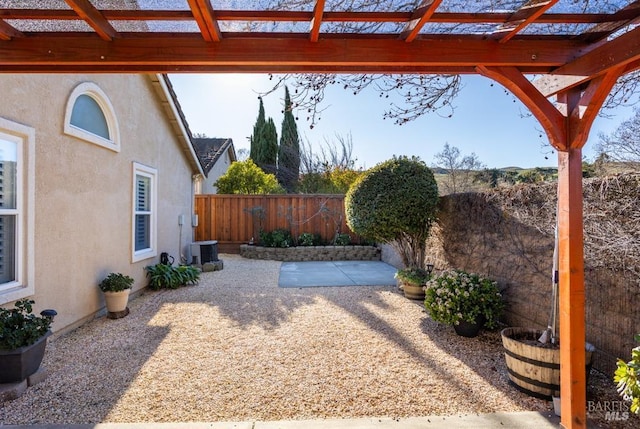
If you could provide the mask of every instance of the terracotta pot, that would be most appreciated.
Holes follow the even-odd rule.
[[[106,303],[107,311],[111,313],[116,313],[125,311],[127,307],[128,301],[129,296],[131,289],[127,289],[117,292],[104,292],[105,301]]]

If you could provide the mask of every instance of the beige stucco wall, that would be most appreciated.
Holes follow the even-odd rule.
[[[189,221],[192,210],[192,168],[180,147],[147,75],[0,75],[0,117],[35,128],[35,244],[35,298],[37,310],[54,307],[59,314],[54,323],[54,330],[64,329],[104,311],[104,301],[96,284],[109,272],[117,271],[135,278],[134,292],[146,286],[144,267],[158,262],[160,252],[168,252],[178,261],[192,239]],[[118,153],[64,134],[63,129],[66,104],[73,89],[81,82],[92,82],[98,85],[110,99],[117,117],[122,150]],[[132,215],[133,161],[158,169],[158,227],[157,256],[132,264]],[[181,233],[178,223],[179,215],[185,215],[186,224]]]

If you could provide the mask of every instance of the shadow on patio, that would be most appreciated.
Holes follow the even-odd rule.
[[[148,292],[130,303],[131,315],[115,321],[101,318],[52,341],[43,363],[49,372],[48,380],[29,389],[20,399],[5,404],[0,411],[0,420],[6,424],[51,423],[234,421],[324,418],[397,417],[485,413],[499,411],[547,411],[549,403],[524,396],[507,385],[498,333],[486,333],[473,340],[458,338],[451,330],[429,321],[420,304],[406,300],[394,287],[354,287],[287,289],[277,288],[278,262],[247,260],[224,254],[225,270],[204,274],[200,285],[171,291]]]

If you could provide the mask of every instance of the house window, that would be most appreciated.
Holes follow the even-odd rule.
[[[34,186],[33,173],[35,169],[32,154],[34,149],[35,129],[0,118],[0,278],[0,304],[7,303],[34,294],[33,277],[33,215],[32,210],[34,199]]]
[[[105,93],[96,85],[88,81],[77,86],[72,92],[68,100],[65,115],[64,132],[68,134],[83,140],[109,149],[118,152],[120,151],[120,142],[118,125],[113,107]]]
[[[133,163],[133,190],[132,247],[133,251],[132,256],[132,261],[135,262],[153,257],[157,255],[156,223],[157,191],[157,170],[138,163]]]

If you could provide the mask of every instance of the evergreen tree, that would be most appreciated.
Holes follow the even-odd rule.
[[[278,156],[278,165],[277,176],[279,181],[285,189],[290,192],[295,189],[298,181],[300,166],[300,146],[297,125],[292,110],[292,105],[288,88],[285,85],[284,118],[282,124],[281,135]]]
[[[258,154],[259,148],[261,144],[260,138],[262,130],[266,124],[265,113],[262,97],[259,97],[259,110],[257,119],[253,129],[253,133],[250,139],[250,152],[249,156],[254,162],[258,163]]]
[[[256,156],[257,156],[256,163],[262,170],[269,174],[276,174],[277,170],[278,142],[277,130],[273,119],[269,117],[259,134],[259,145]]]

